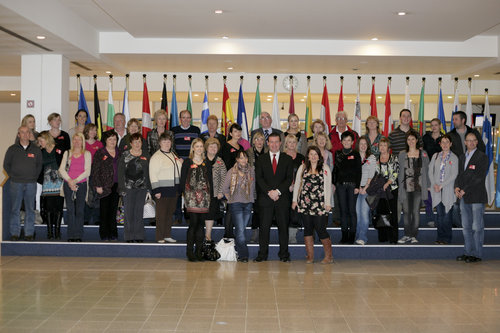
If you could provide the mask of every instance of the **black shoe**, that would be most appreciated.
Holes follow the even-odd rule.
[[[238,262],[247,263],[248,263],[248,258],[238,258]]]
[[[34,241],[34,236],[25,236],[25,241]]]
[[[467,263],[473,263],[482,261],[482,259],[474,256],[470,256],[464,261]]]
[[[284,258],[280,258],[280,261],[285,263],[287,262],[291,262],[291,261],[290,257],[282,257]]]
[[[256,262],[260,262],[267,261],[267,258],[261,257],[262,256],[258,256],[252,261]]]
[[[456,257],[456,260],[459,261],[468,261],[466,260],[470,257],[468,256],[464,254],[465,255],[463,255]]]
[[[19,236],[11,236],[10,239],[10,241],[18,241],[19,240]]]
[[[189,252],[188,251],[187,256],[188,260],[191,262],[195,262],[197,261],[197,257],[193,254],[195,253]]]

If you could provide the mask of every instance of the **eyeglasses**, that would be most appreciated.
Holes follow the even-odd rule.
[[[264,116],[260,118],[261,120],[266,119],[270,119],[272,118],[268,116]]]
[[[336,120],[347,120],[347,118],[345,117],[340,117],[336,118]]]

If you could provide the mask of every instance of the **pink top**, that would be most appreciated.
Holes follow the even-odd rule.
[[[92,157],[92,162],[93,160],[93,158],[96,151],[103,147],[103,143],[101,141],[97,140],[92,144],[86,142],[85,145],[85,149],[89,151],[90,152]]]
[[[85,159],[84,154],[81,154],[80,157],[76,158],[72,155],[71,160],[70,166],[68,172],[69,177],[72,179],[76,179],[80,174],[84,173],[85,169]],[[78,183],[86,182],[86,178],[82,180]]]

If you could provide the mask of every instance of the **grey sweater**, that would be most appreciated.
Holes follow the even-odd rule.
[[[16,143],[9,147],[4,158],[4,168],[12,181],[18,183],[36,183],[42,168],[43,163],[41,150],[31,141],[25,150],[22,144]]]

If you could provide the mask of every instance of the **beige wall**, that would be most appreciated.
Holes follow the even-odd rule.
[[[0,142],[0,158],[2,165],[2,171],[3,169],[3,162],[5,154],[9,146],[13,144],[15,140],[17,133],[17,129],[20,124],[20,103],[0,103],[0,131],[2,139]],[[3,171],[0,177],[0,183],[4,183],[3,182],[5,178],[5,174]]]

